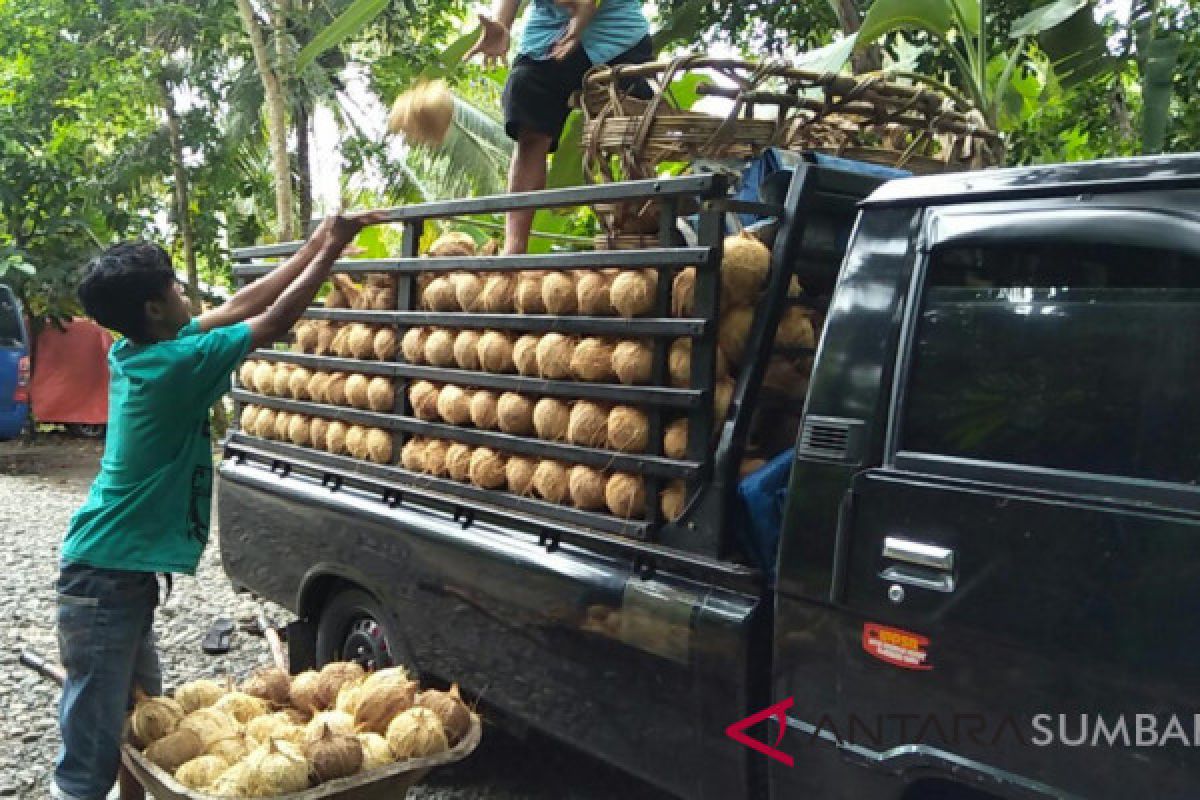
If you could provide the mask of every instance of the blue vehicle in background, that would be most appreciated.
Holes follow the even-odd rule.
[[[0,442],[18,437],[26,424],[29,412],[29,390],[30,374],[29,339],[20,303],[8,286],[0,284]]]

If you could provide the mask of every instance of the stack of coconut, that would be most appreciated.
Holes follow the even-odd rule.
[[[399,355],[405,362],[442,368],[558,380],[643,385],[652,380],[653,344],[648,340],[482,330],[471,327],[412,327],[400,333],[392,327],[310,321],[297,325],[294,347],[302,352],[351,358],[389,360]],[[461,384],[415,381],[407,390],[412,413],[419,419],[628,453],[648,452],[649,421],[644,409],[593,401],[471,388],[466,375]],[[422,309],[451,313],[533,314],[637,317],[653,313],[659,276],[655,269],[636,270],[568,270],[509,273],[420,273],[415,284]],[[592,510],[604,510],[626,519],[645,516],[645,486],[638,476],[521,457],[439,440],[415,439],[404,445],[399,458],[406,469]],[[752,235],[743,233],[726,238],[720,274],[721,292],[713,417],[718,426],[727,415],[758,303],[770,266],[770,250]],[[395,407],[392,380],[349,373],[322,373],[288,365],[250,362],[242,370],[242,384],[263,394],[385,412]],[[388,432],[250,407],[243,412],[242,427],[249,433],[384,463],[394,458],[392,438]],[[813,313],[790,300],[776,334],[779,349],[767,366],[767,390],[782,389],[787,398],[803,397],[808,377],[791,351],[814,346],[815,336]],[[370,274],[362,287],[340,275],[325,300],[328,307],[395,308],[395,282],[387,276]],[[672,277],[671,313],[678,317],[694,316],[695,268],[685,268]],[[692,339],[680,337],[669,345],[668,378],[673,387],[690,386]],[[464,233],[442,235],[429,250],[429,256],[476,256],[474,241]],[[687,453],[688,424],[685,418],[667,420],[662,452],[675,459]],[[661,494],[664,516],[675,520],[683,507],[683,482],[672,482]],[[802,291],[794,279],[788,293],[793,299]],[[763,463],[756,457],[743,471]]]
[[[181,685],[172,697],[140,698],[130,716],[129,736],[151,762],[175,777],[185,787],[219,797],[269,797],[302,790],[330,781],[376,770],[402,760],[432,756],[453,747],[471,729],[472,715],[453,687],[449,692],[422,690],[401,667],[367,673],[353,662],[339,662],[293,677],[275,667],[259,671],[235,689],[206,679]]]

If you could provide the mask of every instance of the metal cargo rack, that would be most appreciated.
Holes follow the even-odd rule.
[[[640,569],[651,569],[675,552],[681,559],[717,563],[737,552],[730,527],[738,464],[767,359],[784,306],[790,277],[831,288],[856,205],[880,180],[806,163],[796,170],[783,205],[729,199],[729,183],[719,174],[620,183],[414,205],[386,210],[386,221],[404,226],[400,258],[339,260],[333,270],[347,274],[390,273],[397,277],[397,308],[393,311],[310,308],[305,318],[408,328],[418,326],[652,339],[652,376],[649,385],[624,385],[535,378],[411,364],[330,357],[268,349],[256,351],[251,358],[300,365],[309,369],[389,376],[396,387],[391,414],[260,395],[243,387],[234,392],[238,419],[245,403],[391,431],[394,463],[382,465],[233,432],[226,439],[227,457],[260,462],[285,475],[295,466],[335,490],[345,483],[377,490],[383,503],[448,503],[468,522],[479,510],[536,532],[551,548],[566,540],[590,547],[603,539],[613,549],[632,554]],[[638,318],[417,311],[417,273],[496,272],[616,268],[655,268],[659,275],[654,312]],[[418,245],[427,222],[523,209],[559,208],[621,201],[656,202],[660,210],[659,247],[636,250],[592,251],[513,256],[418,257]],[[441,384],[624,404],[644,409],[649,421],[649,441],[646,453],[624,453],[417,419],[408,407],[408,383],[422,379]],[[411,436],[430,436],[500,451],[637,474],[647,482],[645,519],[627,519],[412,472],[399,465],[401,447]],[[713,407],[724,217],[728,213],[749,213],[773,219],[766,234],[775,238],[767,289],[760,300],[727,420],[714,429]],[[277,265],[264,260],[290,256],[302,242],[235,249],[235,276],[241,283],[265,274]],[[672,388],[666,378],[669,343],[679,336],[693,339],[690,388]],[[670,316],[671,284],[676,271],[696,266],[693,318]],[[663,430],[672,415],[686,416],[690,428],[684,459],[663,456]],[[675,523],[662,519],[658,492],[673,479],[687,485],[685,512]],[[680,215],[698,213],[698,246],[683,246],[676,223]]]

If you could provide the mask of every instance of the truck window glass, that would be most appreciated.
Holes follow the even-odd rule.
[[[1095,246],[963,247],[934,251],[919,315],[899,441],[902,451],[1195,485],[1200,476],[1200,260],[1150,248]]]
[[[0,291],[0,346],[16,346],[22,344],[22,332],[16,302],[8,291]]]

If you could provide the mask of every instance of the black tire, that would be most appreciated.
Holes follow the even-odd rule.
[[[356,661],[367,669],[378,669],[390,666],[404,666],[415,673],[416,665],[406,645],[395,629],[391,616],[371,595],[357,588],[342,590],[331,597],[322,609],[318,622],[316,641],[316,656],[318,667],[334,661]]]

